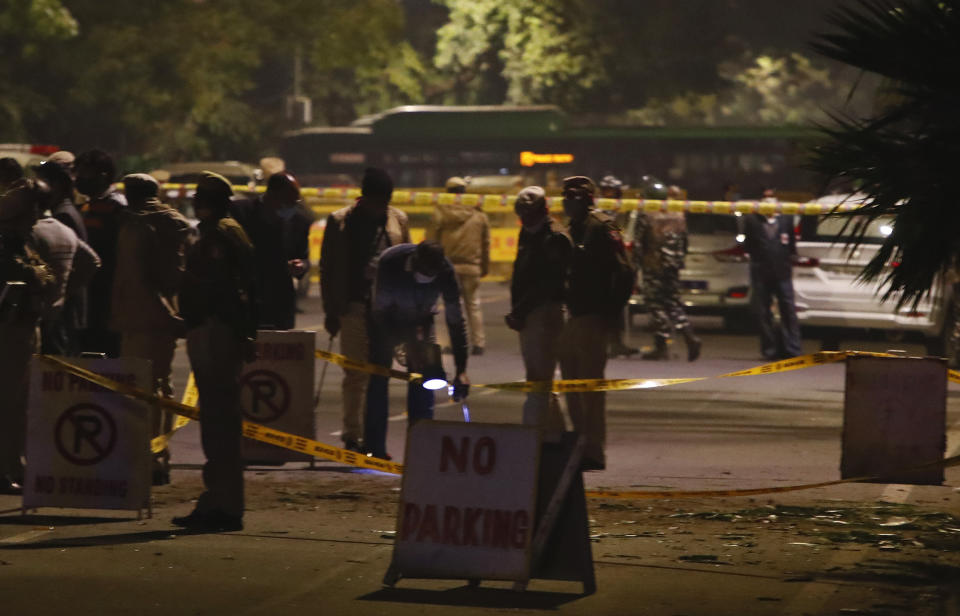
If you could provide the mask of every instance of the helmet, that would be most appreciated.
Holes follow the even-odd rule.
[[[642,194],[644,199],[657,199],[662,200],[667,199],[668,194],[668,190],[666,185],[658,179],[653,176],[645,175],[642,179],[642,183],[643,189]]]
[[[619,179],[612,175],[605,175],[600,181],[598,186],[600,190],[601,196],[611,198],[619,198],[622,196],[623,184]]]
[[[599,188],[604,189],[622,189],[624,183],[613,175],[606,175],[600,180],[599,184]]]

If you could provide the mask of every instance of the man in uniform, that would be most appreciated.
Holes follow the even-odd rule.
[[[199,225],[200,237],[188,252],[180,299],[181,314],[185,322],[188,354],[198,387],[201,423],[201,441],[206,460],[203,470],[205,489],[190,515],[173,518],[173,524],[191,529],[209,531],[241,530],[244,507],[243,464],[241,454],[242,416],[239,400],[239,378],[243,362],[255,359],[256,321],[252,294],[256,275],[252,245],[239,223],[228,214],[232,188],[225,177],[206,171],[198,183],[194,199]]]
[[[0,198],[0,389],[3,399],[0,409],[0,494],[21,494],[24,475],[23,457],[25,441],[30,358],[37,346],[36,331],[39,318],[48,309],[60,286],[47,262],[49,255],[43,254],[42,243],[33,230],[38,214],[39,194],[32,181],[21,179],[12,183]]]
[[[699,357],[702,344],[700,339],[695,336],[680,299],[679,284],[679,272],[684,266],[684,259],[687,249],[687,227],[683,212],[671,212],[664,209],[658,212],[639,211],[636,220],[634,249],[643,272],[644,301],[650,314],[651,328],[654,332],[654,348],[642,354],[644,360],[663,360],[669,358],[668,343],[675,332],[683,335],[686,344],[688,361],[694,361]],[[680,198],[679,188],[672,194],[657,181],[648,185],[645,190],[645,198],[656,199]]]
[[[128,206],[123,212],[118,234],[117,259],[113,289],[110,327],[121,335],[121,356],[148,359],[152,364],[152,392],[161,397],[173,398],[171,369],[177,338],[184,336],[183,322],[178,313],[178,297],[183,277],[185,253],[190,231],[189,223],[179,212],[158,200],[159,186],[155,179],[145,174],[132,174],[122,178]],[[169,483],[169,449],[154,454],[152,473],[154,486]],[[162,436],[173,428],[173,415],[152,407],[151,412],[151,437]]]
[[[527,381],[553,381],[558,361],[558,340],[563,328],[563,302],[565,278],[572,250],[570,239],[549,214],[544,191],[540,186],[530,186],[520,191],[515,202],[515,211],[522,223],[511,283],[511,311],[505,318],[507,325],[518,333]],[[558,396],[555,392],[528,392],[523,407],[523,424],[539,426],[545,440],[556,440],[564,430],[564,421],[560,411]]]
[[[266,190],[263,196],[235,206],[234,212],[255,247],[257,271],[257,307],[258,325],[260,329],[289,330],[295,328],[296,302],[296,285],[294,281],[306,275],[309,261],[309,230],[312,220],[303,214],[298,207],[301,197],[300,187],[293,175],[287,172],[278,172],[269,177]]]
[[[100,257],[101,265],[89,288],[87,312],[87,327],[81,336],[81,351],[104,353],[108,357],[118,357],[120,353],[120,335],[109,328],[113,282],[116,265],[116,248],[121,212],[126,206],[125,197],[112,187],[115,177],[115,167],[112,158],[104,152],[96,149],[79,154],[75,161],[77,191],[90,199],[82,208],[83,221],[86,229],[88,243]]]
[[[560,340],[560,363],[564,379],[603,379],[607,356],[607,343],[613,321],[619,318],[629,294],[623,297],[617,283],[618,263],[626,259],[620,232],[613,220],[594,207],[595,185],[589,177],[575,176],[563,180],[563,208],[570,220],[568,230],[574,246],[568,277],[566,304],[570,315]],[[576,392],[566,394],[568,409],[575,430],[586,438],[582,469],[587,470],[601,470],[605,468],[605,392]]]
[[[445,307],[445,319],[452,343],[456,369],[453,384],[455,401],[466,398],[470,386],[466,373],[467,355],[466,328],[460,305],[460,295],[452,264],[444,257],[442,247],[434,241],[425,241],[418,244],[401,244],[384,251],[377,264],[371,300],[370,341],[370,363],[389,368],[393,360],[395,347],[404,345],[409,369],[422,373],[427,366],[415,365],[414,358],[440,361],[439,347],[435,343],[434,315],[438,298],[442,296]],[[388,412],[388,378],[372,374],[369,379],[364,430],[364,446],[367,453],[377,458],[390,459],[386,451]],[[416,382],[409,382],[407,394],[407,412],[410,426],[420,419],[432,419],[434,409],[434,393]],[[428,346],[436,350],[435,358],[426,350]]]
[[[322,298],[325,315],[325,328],[332,338],[340,333],[340,352],[353,359],[366,361],[369,355],[368,336],[369,305],[375,260],[386,248],[410,241],[407,214],[389,205],[393,190],[392,180],[384,170],[371,168],[366,170],[361,186],[361,196],[354,204],[336,211],[328,219],[321,248],[320,275]],[[345,369],[342,384],[342,401],[343,423],[341,438],[346,449],[360,451],[360,440],[363,433],[362,412],[368,377],[366,373]]]
[[[478,292],[480,279],[488,274],[490,261],[490,227],[488,217],[481,211],[481,201],[474,205],[455,204],[437,205],[432,224],[427,233],[427,239],[437,240],[443,248],[444,253],[453,265],[461,292],[466,314],[472,355],[482,355],[485,348],[485,335],[482,312]],[[453,177],[447,180],[446,189],[448,193],[463,194],[468,182],[461,177]]]

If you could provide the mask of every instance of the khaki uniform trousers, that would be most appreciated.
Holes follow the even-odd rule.
[[[0,394],[3,398],[0,408],[0,479],[4,476],[18,483],[22,483],[24,470],[22,460],[25,446],[27,409],[29,382],[29,366],[32,354],[36,353],[38,340],[35,324],[15,323],[0,323]]]
[[[206,490],[198,500],[195,510],[202,513],[220,512],[232,516],[242,517],[244,509],[243,463],[241,454],[242,422],[239,393],[239,378],[243,362],[242,342],[232,328],[216,320],[208,320],[204,325],[190,330],[187,335],[187,351],[198,388],[201,438],[201,442],[206,460],[202,474]]]
[[[457,273],[456,276],[461,293],[470,346],[484,348],[486,342],[482,311],[478,291],[481,276],[474,274],[467,274]],[[438,328],[437,341],[443,347],[452,347],[446,328]],[[442,297],[438,303],[438,311],[444,309]]]
[[[369,377],[366,373],[345,369],[342,384],[342,429],[341,438],[343,442],[359,442],[363,431],[363,417],[365,410],[365,396]],[[347,311],[340,319],[341,326],[340,335],[340,353],[352,359],[365,362],[369,360],[369,349],[367,309],[363,302],[350,302],[347,307]]]
[[[458,273],[457,277],[460,288],[464,306],[471,346],[483,348],[486,342],[483,322],[483,318],[478,291],[480,279],[479,275]]]
[[[560,359],[563,379],[603,379],[607,357],[607,338],[610,327],[607,317],[592,314],[570,317],[565,324],[560,342]],[[585,436],[586,440],[584,458],[600,463],[605,463],[605,392],[574,392],[565,394],[569,413],[575,431]]]
[[[121,343],[121,357],[131,357],[151,360],[152,369],[152,392],[161,397],[170,399],[174,397],[171,379],[172,363],[176,347],[176,339],[175,335],[139,332],[132,333],[128,332],[122,334]],[[166,434],[172,430],[174,419],[174,414],[161,411],[159,406],[153,405],[150,411],[151,438]],[[169,450],[157,455],[165,462],[169,462]]]
[[[561,302],[551,302],[537,307],[526,316],[523,329],[519,333],[520,346],[526,373],[526,381],[553,381],[558,363],[559,345],[559,338],[563,328],[563,310]],[[528,392],[523,405],[523,424],[539,426],[544,441],[557,442],[565,428],[564,420],[560,410],[558,393],[552,392]]]

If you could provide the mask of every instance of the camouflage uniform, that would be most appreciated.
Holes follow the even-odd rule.
[[[687,245],[686,221],[682,213],[677,212],[641,213],[637,216],[635,239],[635,257],[644,274],[643,281],[644,300],[650,315],[655,338],[655,348],[642,356],[646,359],[667,359],[667,342],[672,336],[674,331],[681,333],[687,342],[689,361],[693,361],[699,356],[700,342],[694,335],[680,300],[679,281],[679,271],[683,268]]]

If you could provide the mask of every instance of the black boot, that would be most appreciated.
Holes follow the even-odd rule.
[[[608,347],[608,357],[627,356],[633,355],[639,352],[639,349],[625,345],[621,340],[617,340],[610,343]]]
[[[640,359],[647,360],[665,360],[669,359],[669,355],[667,347],[667,338],[657,335],[654,340],[654,348],[643,352]]]
[[[685,341],[687,347],[688,361],[691,362],[696,361],[700,355],[702,345],[702,341],[694,335],[691,325],[687,325],[683,330]]]

